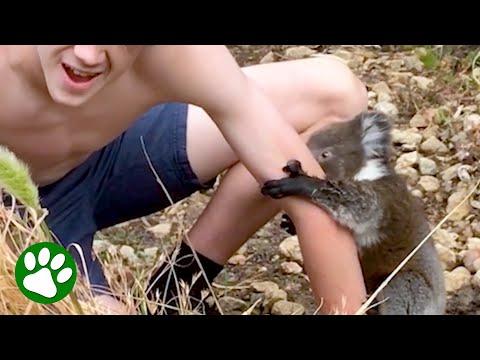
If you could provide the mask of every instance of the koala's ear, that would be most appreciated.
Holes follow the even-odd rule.
[[[358,117],[361,124],[362,136],[362,144],[367,158],[376,158],[381,157],[383,158],[389,156],[391,141],[392,120],[385,114],[377,111],[362,112]]]

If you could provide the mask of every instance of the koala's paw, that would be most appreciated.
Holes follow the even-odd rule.
[[[306,176],[301,175],[293,178],[286,178],[278,180],[273,180],[265,182],[265,183],[261,190],[262,194],[269,196],[275,199],[278,199],[289,196],[304,196],[310,198],[318,189],[320,181],[317,179]]]
[[[291,190],[292,186],[295,186],[294,182],[289,178],[285,178],[287,179],[273,180],[265,182],[260,192],[264,195],[269,196],[275,199],[279,199],[289,195],[291,195]]]

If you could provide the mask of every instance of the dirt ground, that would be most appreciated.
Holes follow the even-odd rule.
[[[369,91],[370,107],[389,112],[396,117],[395,158],[399,170],[407,177],[412,191],[423,199],[430,222],[435,225],[458,203],[460,195],[469,190],[479,177],[478,162],[480,158],[480,102],[477,64],[473,61],[478,49],[470,46],[426,46],[422,47],[400,46],[371,46],[273,45],[257,46],[239,45],[229,47],[240,65],[245,66],[265,62],[311,56],[317,53],[331,53],[343,59],[366,84]],[[249,240],[230,261],[215,282],[214,287],[226,314],[240,314],[254,305],[251,314],[267,314],[272,312],[272,303],[259,284],[260,280],[273,282],[286,293],[277,297],[302,305],[306,314],[313,314],[316,309],[307,277],[301,267],[301,260],[287,254],[279,245],[290,236],[280,228],[278,215]],[[478,191],[467,203],[434,237],[444,266],[448,293],[448,314],[480,314],[480,273],[466,263],[467,252],[480,248],[480,195]],[[205,206],[213,192],[209,191],[196,194],[168,209],[150,216],[111,228],[97,234],[96,249],[100,253],[112,245],[120,251],[122,246],[132,247],[135,257],[125,256],[125,266],[131,266],[133,272],[140,272],[153,266],[152,253],[170,249],[182,227],[189,228]],[[403,154],[417,152],[418,160],[402,165],[398,160]],[[438,140],[434,148],[425,144],[432,136]]]

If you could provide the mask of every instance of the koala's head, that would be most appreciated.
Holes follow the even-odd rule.
[[[307,144],[329,179],[344,179],[353,178],[357,180],[374,180],[386,175],[391,171],[387,165],[390,154],[391,136],[390,138],[391,124],[390,120],[384,113],[370,111],[361,113],[352,120],[347,122],[336,123],[312,135]]]

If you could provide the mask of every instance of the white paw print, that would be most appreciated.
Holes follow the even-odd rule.
[[[57,287],[56,283],[62,284],[69,280],[73,273],[72,269],[68,267],[63,268],[57,275],[55,280],[52,276],[51,270],[58,270],[65,264],[65,255],[60,253],[53,257],[50,263],[50,253],[49,249],[45,247],[38,253],[38,258],[37,260],[32,252],[27,253],[24,258],[24,264],[27,270],[31,271],[35,268],[37,261],[42,268],[34,273],[27,275],[23,281],[23,286],[28,290],[48,298],[54,298],[57,294]]]

